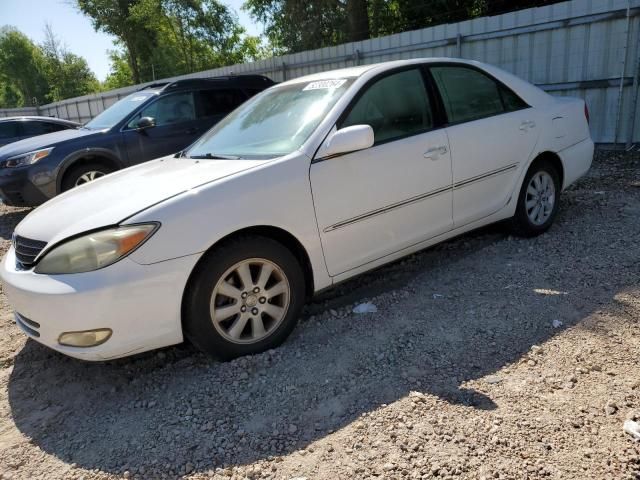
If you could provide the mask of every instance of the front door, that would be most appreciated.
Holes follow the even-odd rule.
[[[371,262],[452,229],[451,162],[446,134],[443,129],[436,130],[431,100],[428,94],[420,68],[412,68],[387,74],[368,85],[352,106],[343,121],[339,122],[337,128],[363,124],[369,125],[374,129],[375,143],[372,148],[327,159],[316,159],[311,166],[310,174],[313,197],[322,244],[329,273],[334,276]]]
[[[144,108],[130,120],[122,133],[130,164],[135,164],[175,153],[183,149],[195,141],[204,132],[197,118],[193,92],[180,92],[161,97]],[[135,126],[137,121],[143,117],[153,117],[157,126],[139,130]]]

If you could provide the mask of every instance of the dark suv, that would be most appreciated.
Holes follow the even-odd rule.
[[[79,129],[61,131],[19,141],[0,148],[0,196],[5,204],[15,206],[36,206],[62,192],[119,169],[180,151],[192,143],[206,131],[247,99],[274,84],[268,77],[254,75],[205,78],[150,85],[120,100]]]
[[[33,116],[21,116],[17,117],[12,117],[0,118],[0,147],[10,143],[31,137],[48,133],[56,132],[62,130],[80,128],[80,124],[66,120],[51,117]]]

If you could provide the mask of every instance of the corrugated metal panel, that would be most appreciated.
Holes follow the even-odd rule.
[[[378,38],[277,57],[246,64],[215,69],[166,80],[248,73],[265,74],[278,81],[326,70],[399,59],[436,56],[458,56],[494,64],[540,86],[555,95],[571,95],[585,98],[591,111],[593,137],[596,141],[610,143],[617,139],[622,142],[629,140],[632,117],[640,118],[640,113],[634,103],[633,81],[638,72],[638,47],[640,28],[640,0],[574,0],[549,6],[513,12],[493,17],[486,17]],[[40,113],[85,122],[128,94],[143,86],[139,85],[58,102],[40,107]],[[35,109],[0,110],[0,116],[27,114],[35,114]],[[640,141],[640,121],[636,120],[632,141]],[[620,79],[624,84],[620,98]]]

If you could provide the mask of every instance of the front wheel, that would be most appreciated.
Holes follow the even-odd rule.
[[[240,238],[210,252],[198,266],[188,288],[183,311],[185,333],[194,345],[203,351],[221,359],[226,360],[249,354],[255,354],[278,346],[285,340],[295,326],[304,302],[305,288],[304,275],[299,263],[293,254],[280,243],[269,238],[256,236]]]
[[[110,173],[113,172],[113,168],[107,166],[100,163],[89,163],[73,167],[65,174],[62,183],[62,191],[66,191],[78,186],[89,183]]]
[[[518,198],[518,202],[515,214],[511,221],[511,227],[515,234],[526,237],[538,236],[548,230],[553,222],[558,211],[561,188],[560,177],[556,167],[549,161],[543,160],[533,163],[526,175]]]

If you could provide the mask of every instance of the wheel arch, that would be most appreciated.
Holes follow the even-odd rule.
[[[289,232],[281,228],[268,225],[260,225],[243,228],[235,231],[221,238],[208,248],[201,256],[189,275],[182,297],[182,301],[181,312],[184,312],[184,305],[193,280],[207,255],[209,253],[224,244],[232,241],[237,238],[251,236],[260,236],[270,238],[280,243],[292,252],[299,262],[304,274],[305,282],[305,290],[307,297],[311,297],[314,292],[314,281],[312,264],[308,253],[298,238]]]
[[[117,170],[124,168],[124,165],[120,159],[112,151],[105,149],[84,149],[84,150],[71,154],[64,159],[58,171],[56,182],[56,191],[58,194],[62,192],[62,185],[65,174],[72,168],[74,168],[79,165],[95,162],[103,164]]]
[[[560,157],[557,153],[550,151],[543,151],[536,156],[529,165],[525,173],[525,177],[523,177],[523,181],[528,172],[538,163],[544,161],[548,161],[555,167],[558,172],[560,176],[560,184],[562,189],[564,189],[565,173],[564,166]]]

